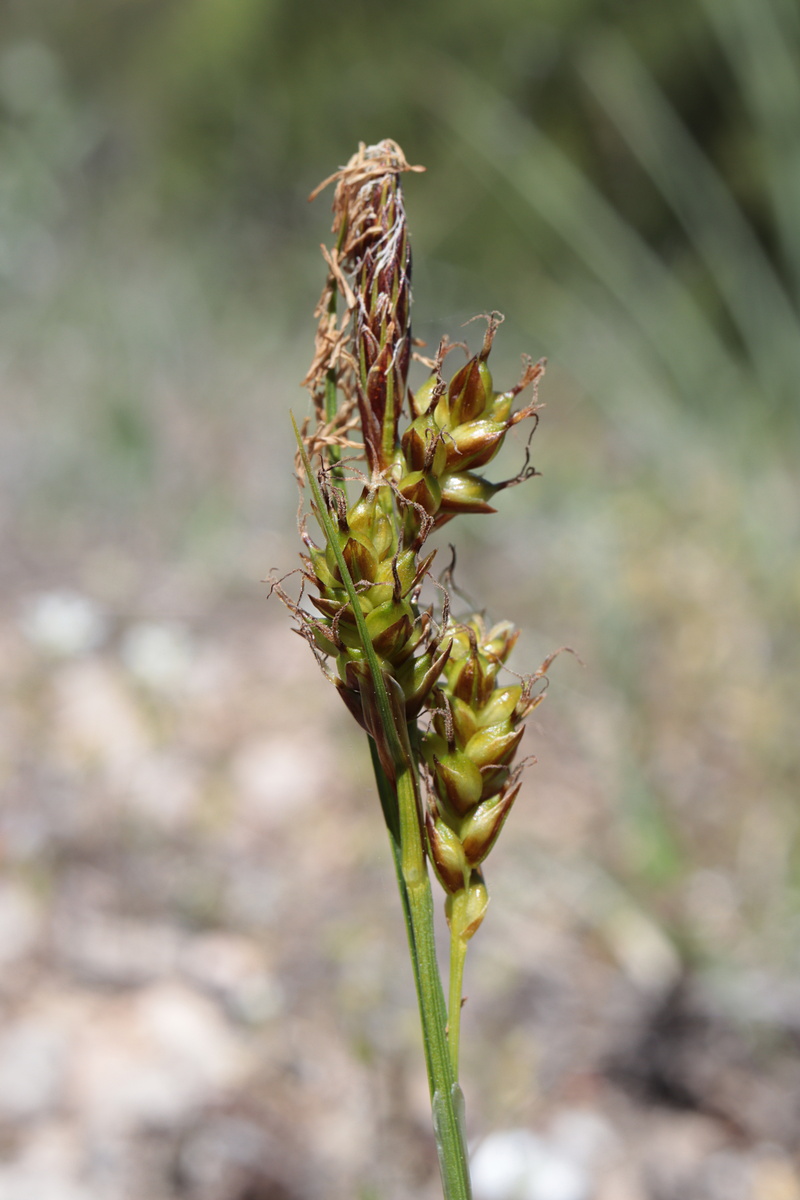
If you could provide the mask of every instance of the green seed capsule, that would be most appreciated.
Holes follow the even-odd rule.
[[[393,595],[397,587],[397,580],[401,597],[405,597],[414,585],[416,579],[418,566],[417,558],[413,550],[407,549],[390,558],[386,559],[378,565],[374,577],[375,584],[391,584]]]
[[[405,604],[391,600],[380,605],[366,616],[366,624],[370,639],[377,654],[390,660],[403,648],[412,631],[412,620]]]
[[[485,358],[480,355],[478,357],[478,371],[480,379],[486,398],[487,405],[493,400],[495,395],[492,375]]]
[[[450,431],[453,424],[447,392],[446,391],[441,394],[432,410],[434,420],[439,428],[446,431]]]
[[[378,558],[371,541],[363,535],[350,535],[342,547],[342,553],[354,582],[359,582],[363,580],[372,580],[378,565]]]
[[[448,390],[451,428],[473,420],[481,416],[485,410],[490,397],[485,388],[477,358],[474,357],[452,377]]]
[[[365,661],[363,648],[346,649],[337,656],[336,665],[341,679],[345,681],[346,686],[354,690],[358,690],[364,671],[368,671],[368,666]]]
[[[384,513],[378,510],[372,532],[371,539],[376,556],[379,561],[391,556],[397,549],[397,545],[393,527],[391,522]]]
[[[340,623],[337,628],[339,639],[349,653],[360,650],[361,645],[361,639],[358,629],[353,625]]]
[[[449,514],[470,513],[491,513],[496,511],[489,502],[500,487],[468,471],[463,473],[446,476],[443,484],[440,512]]]
[[[311,596],[310,599],[312,604],[327,617],[337,621],[337,625],[355,627],[355,620],[351,606],[347,602],[345,597],[328,598]]]
[[[436,388],[439,380],[436,374],[432,374],[420,387],[416,393],[409,392],[411,399],[413,411],[417,417],[421,416],[427,413],[436,398]]]
[[[392,524],[385,512],[378,492],[365,488],[356,502],[348,511],[347,522],[351,533],[360,534],[368,541],[378,559],[384,558],[392,549],[393,535]]]
[[[478,725],[476,714],[472,707],[456,696],[452,696],[449,700],[449,704],[452,720],[456,743],[458,747],[463,749],[477,731]]]
[[[455,833],[441,818],[435,817],[429,812],[426,816],[426,824],[430,857],[439,881],[448,893],[454,893],[463,889],[469,877],[469,867],[460,841]]]
[[[487,465],[500,449],[507,430],[506,425],[489,419],[481,418],[459,425],[453,429],[446,443],[446,468],[449,473],[462,471],[468,468],[478,468]]]
[[[410,721],[418,715],[429,696],[441,673],[450,652],[450,644],[446,645],[436,653],[428,650],[417,658],[409,661],[397,674],[406,698],[406,715]]]
[[[463,816],[479,802],[483,788],[483,781],[480,771],[473,761],[463,752],[455,750],[436,759],[434,766],[434,778],[437,792],[443,801],[447,801],[455,812]]]
[[[510,687],[495,689],[487,704],[483,707],[477,717],[477,724],[482,727],[486,727],[510,720],[522,695],[522,688],[518,684]]]
[[[449,751],[449,747],[445,737],[431,731],[426,734],[422,740],[422,751],[426,764],[432,772],[435,768],[435,763],[446,755]],[[438,692],[433,694],[437,696]]]
[[[341,644],[334,641],[329,627],[322,622],[310,621],[309,625],[315,645],[324,655],[335,656],[339,653],[342,647]]]
[[[494,420],[500,423],[506,424],[511,413],[514,397],[514,391],[502,393],[495,393],[493,402],[490,406],[491,413]]]
[[[496,677],[500,666],[498,661],[487,658],[478,651],[470,649],[469,655],[455,663],[447,674],[448,691],[469,705],[475,713],[477,717],[494,694]]]
[[[402,448],[406,463],[409,471],[422,471],[424,467],[428,446],[426,435],[429,423],[428,418],[422,417],[413,422],[404,433],[402,439]]]
[[[496,680],[501,664],[496,661],[482,659],[483,670],[481,671],[476,706],[480,713],[490,702],[496,690]]]
[[[347,561],[350,557],[354,562],[352,569],[348,561],[348,568],[351,572],[356,571],[358,580],[362,578],[358,559],[363,554],[368,561],[367,570],[370,562],[376,558],[370,541],[359,534],[352,535],[349,531],[336,530],[339,548]],[[326,561],[329,571],[336,581],[336,587],[342,587],[341,576],[333,547],[330,543],[326,548]],[[355,541],[357,545],[348,547],[348,542]]]
[[[468,887],[468,896],[466,911],[462,911],[458,935],[465,941],[469,940],[477,930],[482,922],[485,915],[489,900],[488,894],[480,869],[473,869]],[[453,915],[453,894],[446,898],[445,911],[449,924]]]
[[[468,658],[463,658],[454,664],[448,674],[448,691],[455,697],[474,709],[480,683],[480,665],[476,656],[470,654]]]
[[[443,438],[440,435],[440,429],[431,413],[416,419],[403,434],[402,448],[409,470],[421,470],[438,478],[445,469],[447,453]]]
[[[511,770],[509,765],[495,766],[490,765],[480,768],[483,781],[483,787],[481,797],[481,802],[487,800],[504,789],[509,781]]]
[[[503,765],[510,762],[524,732],[522,728],[515,730],[510,729],[506,723],[482,729],[473,736],[465,748],[465,753],[477,767],[492,765]]]
[[[442,496],[442,490],[438,480],[431,475],[427,475],[421,470],[416,470],[406,475],[399,485],[399,490],[406,500],[421,507],[427,513],[431,516],[435,516],[441,506]]]
[[[520,783],[502,793],[494,795],[481,803],[467,819],[461,829],[463,850],[469,864],[476,867],[485,859],[494,845],[519,791]]]
[[[310,547],[308,556],[304,557],[304,561],[315,578],[320,592],[329,591],[341,586],[337,576],[332,573],[328,565],[325,551],[315,547]]]
[[[463,659],[471,654],[471,644],[467,625],[459,624],[448,628],[448,633],[453,639],[453,649],[451,659],[453,664]]]
[[[352,532],[361,533],[372,539],[379,518],[384,516],[379,507],[376,491],[365,488],[359,500],[348,510],[347,521],[349,528]]]

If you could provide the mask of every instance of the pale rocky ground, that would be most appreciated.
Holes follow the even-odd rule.
[[[266,604],[266,589],[213,614],[168,621],[116,612],[85,593],[49,587],[19,592],[5,605],[0,626],[2,689],[0,853],[0,1200],[408,1200],[439,1195],[413,997],[384,831],[370,790],[367,748],[280,609]],[[758,972],[685,974],[674,944],[616,883],[592,853],[602,812],[602,788],[581,756],[559,759],[565,732],[544,706],[529,737],[540,757],[487,871],[493,902],[468,966],[463,1078],[474,1150],[476,1200],[798,1200],[800,1196],[800,988]]]

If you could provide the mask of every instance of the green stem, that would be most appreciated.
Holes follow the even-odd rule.
[[[390,842],[404,917],[415,984],[419,1006],[422,1006],[421,988],[418,957],[415,951],[414,931],[409,902],[403,875],[400,842],[400,830],[394,819],[397,812],[397,799],[381,765],[374,739],[368,738],[375,780],[390,837]],[[429,1057],[427,1041],[423,1040],[427,1065]],[[428,1066],[428,1074],[430,1079],[430,1066]]]
[[[469,1200],[471,1194],[467,1157],[457,1084],[451,1064],[446,1027],[446,1011],[435,948],[432,893],[424,857],[419,816],[416,782],[410,770],[397,778],[401,836],[401,869],[409,908],[413,938],[411,953],[415,960],[414,969],[419,978],[418,995],[430,1091],[445,1200]]]
[[[409,949],[418,1001],[437,1146],[445,1200],[471,1200],[471,1191],[463,1125],[462,1101],[450,1060],[446,1027],[446,1009],[435,949],[432,893],[425,864],[414,779],[409,770],[409,777],[402,777],[397,781],[400,819],[400,843],[390,836],[402,906],[406,923]],[[370,738],[371,751],[377,786],[385,811],[392,806],[384,802],[384,793],[393,791],[380,764],[374,744]]]
[[[457,1081],[459,1072],[459,1051],[464,969],[468,944],[461,933],[464,922],[468,894],[466,890],[456,894],[452,900],[450,919],[450,955],[449,988],[448,1039],[453,1076]]]

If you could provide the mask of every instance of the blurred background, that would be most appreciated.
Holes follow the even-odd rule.
[[[523,746],[538,757],[486,872],[493,903],[467,963],[463,1072],[479,1200],[796,1200],[800,1195],[799,513],[800,241],[800,13],[791,0],[676,0],[671,4],[570,0],[370,4],[363,0],[7,0],[0,11],[0,471],[0,653],[4,712],[0,734],[0,1196],[5,1200],[401,1200],[438,1195],[414,999],[389,857],[362,740],[262,579],[298,565],[289,409],[302,416],[332,193],[308,206],[307,193],[365,142],[392,136],[427,173],[406,178],[418,336],[481,339],[475,313],[506,313],[493,356],[496,382],[513,384],[522,352],[549,359],[533,456],[542,477],[502,495],[501,516],[459,520],[440,541],[459,544],[459,584],[492,619],[512,618],[524,630],[512,665],[523,672],[566,643],[581,657],[560,656]],[[514,475],[524,455],[519,434],[492,476]]]

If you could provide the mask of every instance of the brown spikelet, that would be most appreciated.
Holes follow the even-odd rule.
[[[372,471],[385,472],[393,459],[397,441],[397,423],[404,396],[411,350],[410,307],[411,256],[399,178],[404,171],[424,169],[409,166],[400,147],[388,139],[368,148],[362,143],[347,165],[320,185],[311,196],[336,179],[333,232],[339,236],[337,249],[324,253],[330,271],[316,314],[319,319],[314,360],[304,382],[313,395],[319,421],[325,420],[325,388],[331,372],[343,398],[336,424],[344,428],[357,401],[368,463]],[[338,293],[345,297],[346,311],[340,322],[331,299]],[[348,328],[352,318],[354,332],[352,356],[348,350]]]

